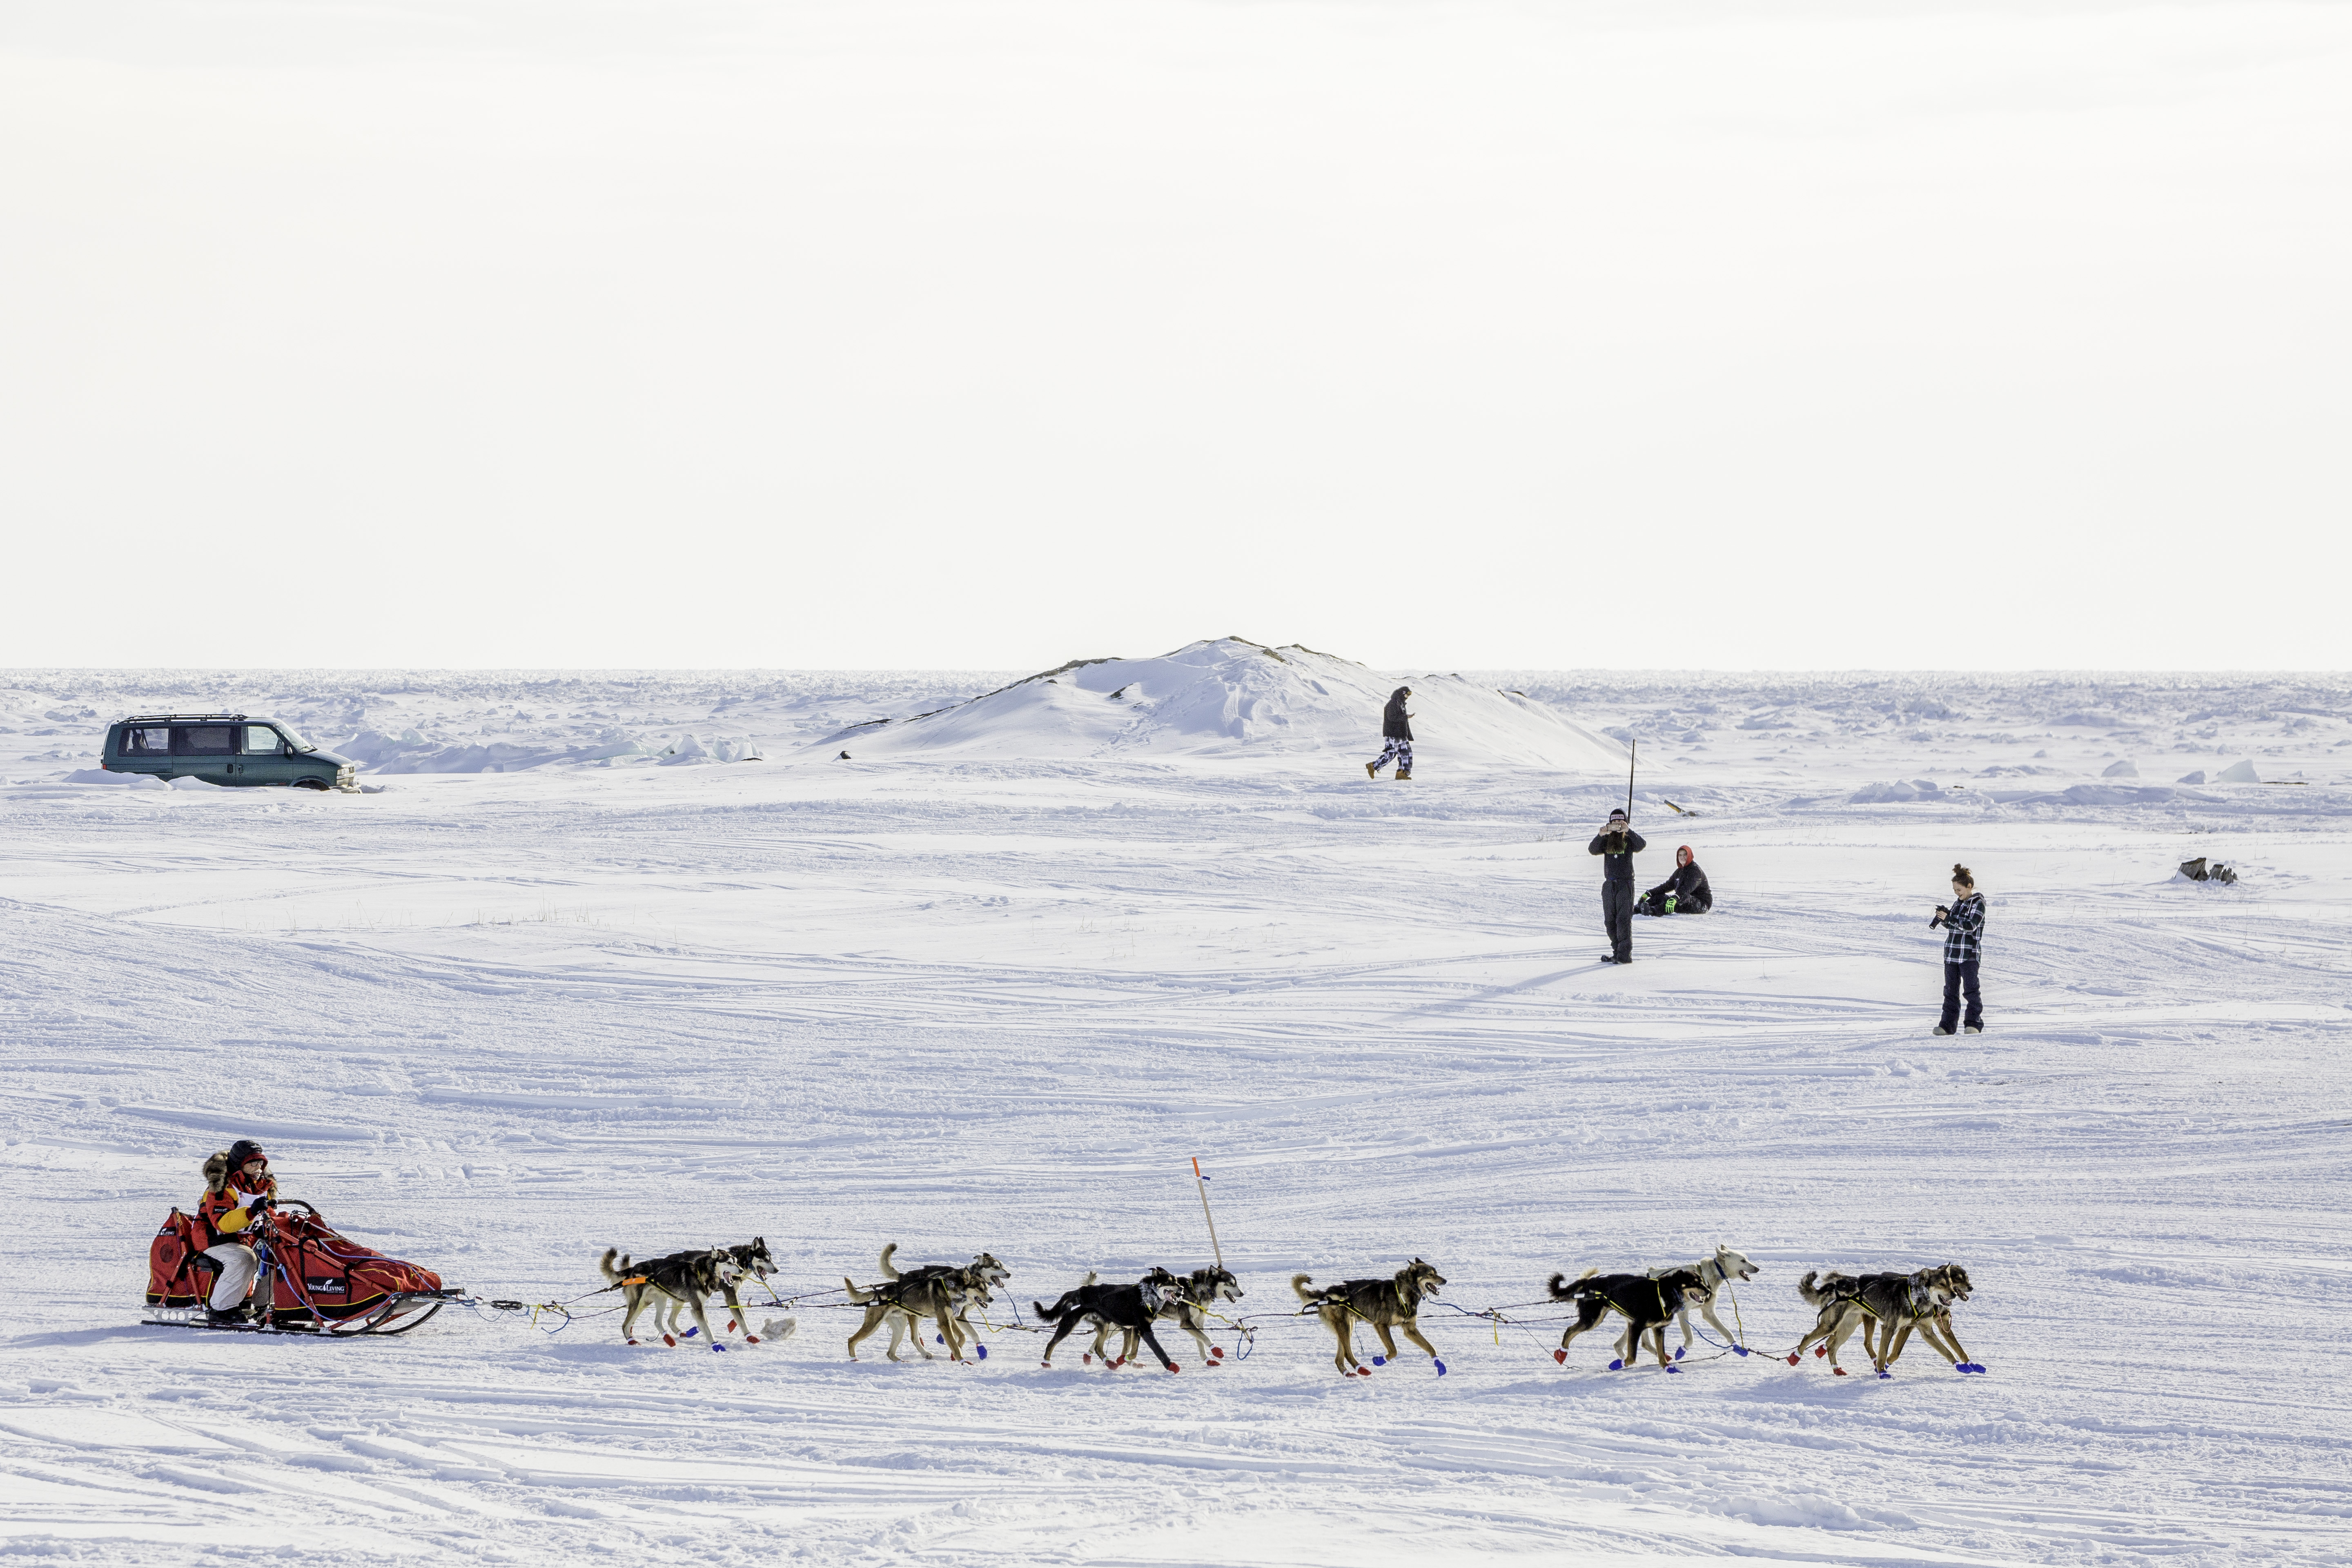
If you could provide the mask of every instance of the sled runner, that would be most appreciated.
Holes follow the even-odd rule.
[[[245,1324],[213,1324],[205,1310],[218,1266],[202,1251],[209,1237],[205,1223],[174,1208],[150,1244],[151,1279],[145,1297],[149,1324],[248,1331],[299,1331],[340,1338],[406,1332],[431,1319],[447,1301],[463,1298],[462,1288],[445,1286],[436,1272],[386,1256],[342,1237],[328,1226],[313,1206],[299,1199],[257,1208],[248,1229],[260,1268],[249,1303],[257,1321]]]

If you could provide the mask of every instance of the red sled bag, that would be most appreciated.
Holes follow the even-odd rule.
[[[209,1280],[199,1277],[192,1259],[202,1250],[204,1227],[200,1221],[174,1207],[151,1243],[149,1284],[144,1297],[147,1307],[189,1308],[203,1305],[209,1289]]]
[[[431,1270],[383,1254],[338,1234],[306,1205],[279,1206],[272,1214],[268,1279],[273,1311],[278,1322],[337,1322],[378,1312],[394,1296],[442,1294],[442,1277]]]

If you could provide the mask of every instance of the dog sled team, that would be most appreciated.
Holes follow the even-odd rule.
[[[1722,1246],[1689,1266],[1608,1274],[1591,1267],[1573,1279],[1555,1272],[1547,1284],[1548,1301],[1575,1309],[1552,1359],[1565,1365],[1576,1339],[1612,1319],[1620,1325],[1610,1370],[1637,1366],[1644,1348],[1670,1373],[1694,1344],[1694,1311],[1726,1348],[1744,1356],[1752,1350],[1716,1312],[1720,1292],[1755,1279],[1759,1268],[1742,1253]],[[1237,1276],[1218,1265],[1179,1275],[1157,1267],[1132,1283],[1105,1283],[1093,1272],[1050,1304],[1033,1300],[1034,1331],[1052,1331],[1039,1359],[1045,1368],[1073,1333],[1092,1330],[1083,1362],[1116,1371],[1145,1349],[1171,1374],[1181,1370],[1156,1330],[1169,1324],[1193,1339],[1203,1367],[1226,1364],[1225,1352],[1210,1338],[1210,1319],[1245,1295]],[[1906,1273],[1808,1272],[1797,1289],[1816,1321],[1785,1360],[1797,1366],[1809,1347],[1843,1377],[1840,1352],[1857,1333],[1875,1375],[1885,1377],[1915,1334],[1960,1373],[1982,1373],[1955,1332],[1951,1307],[1969,1300],[1972,1288],[1965,1268],[1948,1263]],[[905,1343],[932,1360],[926,1334],[958,1363],[987,1356],[974,1322],[1012,1279],[1009,1268],[985,1251],[966,1263],[899,1268],[895,1241],[882,1249],[877,1283],[842,1282],[848,1302],[865,1310],[845,1348],[852,1360],[875,1334],[887,1329],[887,1359],[897,1361]],[[742,1328],[746,1343],[757,1343],[736,1289],[742,1280],[768,1281],[777,1269],[762,1238],[748,1245],[674,1254],[640,1263],[609,1247],[598,1264],[612,1288],[625,1292],[624,1340],[634,1346],[639,1315],[653,1308],[652,1330],[669,1346],[697,1335],[719,1349],[703,1303],[715,1293],[728,1305],[727,1332]],[[1359,1327],[1379,1341],[1372,1366],[1396,1360],[1400,1334],[1444,1373],[1444,1361],[1421,1327],[1421,1310],[1447,1282],[1435,1266],[1417,1257],[1393,1274],[1318,1286],[1309,1273],[1291,1277],[1298,1315],[1317,1318],[1334,1341],[1333,1363],[1342,1375],[1371,1375],[1358,1350]],[[769,1339],[788,1337],[798,1321],[787,1319],[766,1325]],[[1682,1344],[1669,1356],[1664,1335],[1679,1326]]]

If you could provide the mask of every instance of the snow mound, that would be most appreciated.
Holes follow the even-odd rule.
[[[835,732],[810,748],[829,756],[845,748],[856,759],[927,754],[1013,758],[1218,757],[1339,752],[1369,761],[1380,751],[1381,709],[1397,685],[1410,686],[1417,766],[1524,765],[1613,776],[1626,767],[1627,749],[1536,700],[1449,675],[1393,676],[1297,645],[1276,648],[1228,637],[1199,641],[1154,658],[1076,660],[943,710],[908,718],[880,721]]]
[[[1931,780],[1917,779],[1910,781],[1882,782],[1866,784],[1848,797],[1849,805],[1865,805],[1900,803],[1942,798],[1945,792]]]
[[[368,729],[333,749],[374,773],[389,774],[510,773],[551,765],[605,763],[647,759],[667,764],[759,761],[763,755],[759,742],[748,737],[700,739],[691,731],[668,741],[647,739],[613,728],[591,743],[568,745],[528,744],[503,741],[468,744],[431,739],[412,728],[396,734]]]
[[[2254,784],[2262,782],[2251,759],[2245,759],[2215,774],[2213,783]]]
[[[2139,775],[2136,765],[2130,759],[2122,759],[2112,763],[2102,771],[2102,777],[2110,778],[2125,777],[2136,778]]]
[[[109,785],[119,788],[156,789],[165,787],[164,780],[153,775],[125,773],[93,768],[74,770],[67,774],[61,782],[68,784]]]
[[[763,760],[764,754],[758,742],[747,737],[727,738],[713,736],[707,744],[688,731],[658,752],[658,761],[664,765],[714,763]]]
[[[2078,784],[2055,792],[2017,791],[1989,792],[1990,798],[2001,805],[2108,806],[2136,806],[2188,804],[2219,804],[2221,797],[2168,786],[2110,784]]]

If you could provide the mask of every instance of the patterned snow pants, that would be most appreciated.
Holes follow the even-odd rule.
[[[1401,771],[1411,773],[1412,765],[1412,743],[1410,740],[1387,737],[1380,758],[1370,765],[1376,770],[1388,764],[1393,757]]]

